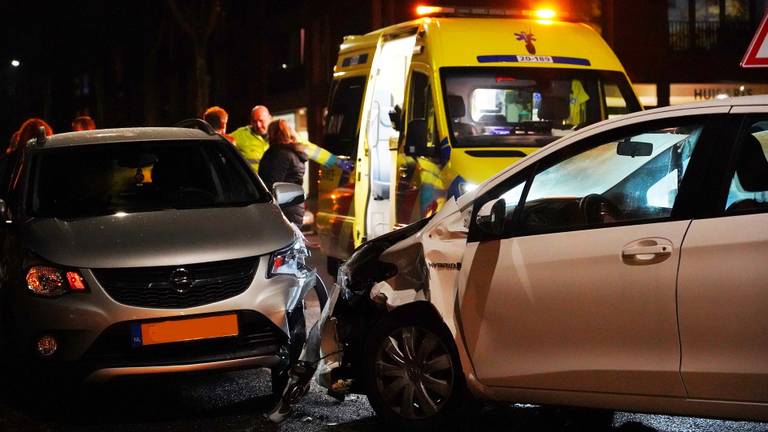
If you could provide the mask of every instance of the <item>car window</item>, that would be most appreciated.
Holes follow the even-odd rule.
[[[330,102],[324,128],[325,144],[328,150],[337,155],[354,158],[357,150],[358,124],[365,85],[365,77],[349,77],[334,82],[331,92]]]
[[[727,214],[735,214],[745,212],[768,211],[768,151],[768,119],[762,119],[752,123],[739,143],[736,164],[731,180],[725,209]]]
[[[587,227],[595,227],[617,223],[665,218],[671,215],[678,191],[689,161],[703,129],[702,125],[686,126],[647,130],[604,142],[599,140],[586,145],[574,144],[561,152],[561,156],[543,166],[534,177],[522,208],[521,221],[522,228],[527,231],[546,231]]]
[[[421,119],[426,120],[427,133],[426,134],[427,140],[426,147],[431,148],[437,146],[438,142],[435,113],[431,87],[428,75],[421,72],[413,72],[411,79],[411,83],[409,104],[409,108],[407,114],[407,122],[416,119]]]
[[[232,148],[221,141],[179,141],[132,142],[47,149],[35,153],[32,164],[32,176],[27,205],[30,216],[69,218],[170,209],[183,209],[245,205],[256,202],[268,202],[271,198],[268,192],[248,174]]]

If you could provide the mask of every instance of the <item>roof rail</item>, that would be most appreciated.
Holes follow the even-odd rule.
[[[44,146],[48,139],[46,135],[46,129],[44,126],[40,126],[37,131],[34,144],[36,147],[40,147]]]
[[[181,121],[175,124],[175,127],[184,128],[197,129],[202,131],[209,135],[216,135],[217,133],[215,129],[207,122],[204,120],[196,118],[189,118]]]

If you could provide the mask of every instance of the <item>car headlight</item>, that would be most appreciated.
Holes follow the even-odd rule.
[[[28,289],[35,294],[47,297],[55,297],[63,295],[69,292],[84,292],[88,289],[82,276],[78,271],[70,270],[65,270],[50,266],[33,266],[28,269],[26,276],[26,280]]]
[[[310,254],[303,241],[299,240],[288,247],[274,252],[273,252],[270,259],[269,272],[268,277],[279,275],[289,275],[299,277],[305,274],[306,270],[306,259]]]

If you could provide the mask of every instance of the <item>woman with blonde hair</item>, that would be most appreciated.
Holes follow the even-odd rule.
[[[305,164],[307,157],[302,146],[298,141],[296,133],[284,119],[278,119],[269,124],[267,132],[270,146],[264,154],[259,165],[258,174],[267,186],[271,190],[275,182],[287,182],[302,185],[305,173]],[[299,227],[303,224],[304,204],[300,204],[283,209],[283,212],[290,221]]]

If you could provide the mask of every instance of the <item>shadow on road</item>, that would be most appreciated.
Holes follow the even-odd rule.
[[[19,398],[0,389],[0,430],[37,431],[89,431],[93,430],[128,431],[181,431],[194,430],[217,431],[324,431],[345,432],[360,431],[381,432],[393,430],[374,417],[364,397],[355,396],[340,404],[324,396],[315,388],[284,425],[273,425],[262,416],[272,407],[268,374],[248,371],[223,374],[171,376],[127,379],[65,393],[52,400],[48,397],[41,397],[34,403],[19,403]],[[461,419],[455,426],[456,431],[506,431],[623,432],[651,432],[656,430],[639,423],[631,422],[613,427],[613,415],[601,411],[514,405],[485,406],[476,414]]]
[[[528,407],[524,408],[513,406],[484,407],[477,415],[463,418],[451,429],[445,429],[459,432],[480,431],[496,431],[500,430],[522,432],[547,431],[578,432],[653,432],[657,430],[636,422],[628,422],[618,426],[613,426],[613,413],[601,411],[558,408]],[[376,432],[392,431],[392,428],[379,422],[376,418],[370,417],[343,424],[329,425],[327,430],[337,432],[365,431]]]
[[[124,379],[96,386],[80,386],[76,389],[47,392],[41,389],[9,392],[10,386],[0,386],[0,430],[26,431],[77,430],[161,430],[165,431],[186,430],[278,430],[261,415],[273,407],[270,393],[268,373],[244,372],[234,372],[224,374],[167,376]]]

